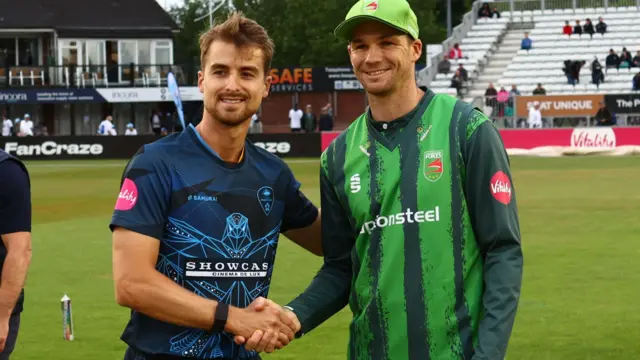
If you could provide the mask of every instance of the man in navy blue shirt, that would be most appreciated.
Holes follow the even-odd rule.
[[[8,360],[14,349],[18,334],[20,323],[20,315],[23,309],[24,295],[23,289],[31,257],[31,205],[30,182],[28,171],[21,161],[0,150],[0,236],[1,240],[0,245],[0,360]]]
[[[132,309],[130,320],[121,338],[129,345],[124,358],[133,360],[172,359],[259,359],[258,351],[271,352],[288,344],[301,326],[290,312],[267,300],[280,232],[315,255],[322,255],[318,210],[300,191],[300,185],[284,161],[245,140],[251,119],[268,93],[271,80],[268,75],[274,44],[260,24],[234,13],[226,22],[211,29],[201,37],[201,68],[198,84],[204,103],[203,119],[197,127],[189,126],[181,133],[171,135],[141,148],[126,167],[110,227],[113,232],[113,267],[116,297],[119,304]],[[248,337],[255,331],[263,332],[262,341],[251,352],[233,342],[234,335]]]

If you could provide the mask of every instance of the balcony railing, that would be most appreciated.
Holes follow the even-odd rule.
[[[40,66],[10,66],[0,67],[0,87],[61,87],[74,88],[97,87],[155,87],[166,86],[168,72],[173,72],[179,84],[185,86],[197,86],[197,74],[198,68],[196,64],[179,65],[159,64],[132,64],[92,65]]]

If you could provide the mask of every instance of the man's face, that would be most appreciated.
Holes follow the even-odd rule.
[[[357,77],[367,92],[374,95],[382,96],[390,94],[408,81],[414,81],[414,63],[419,59],[422,49],[422,43],[418,40],[414,41],[400,31],[375,21],[369,21],[361,24],[355,29],[348,49],[352,66]]]
[[[267,96],[271,81],[271,76],[265,76],[264,67],[264,55],[261,49],[254,47],[238,48],[234,44],[222,41],[214,41],[210,46],[203,69],[198,74],[198,88],[203,95],[204,109],[218,121],[227,126],[237,126],[249,120],[253,114],[257,112],[263,98]]]

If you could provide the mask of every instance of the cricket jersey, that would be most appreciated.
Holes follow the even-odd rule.
[[[3,234],[8,234],[20,232],[31,232],[32,220],[30,182],[30,177],[27,168],[20,160],[0,149],[0,239]],[[12,312],[13,314],[17,314],[23,311],[24,297],[24,289],[22,289]],[[3,241],[0,240],[0,277],[3,271],[3,267],[7,254],[7,249]]]
[[[243,160],[238,164],[225,163],[202,139],[194,127],[189,125],[184,132],[171,135],[141,148],[126,167],[110,228],[121,227],[158,239],[160,247],[156,265],[157,270],[178,285],[202,297],[242,308],[247,307],[257,297],[267,297],[274,266],[279,233],[308,226],[318,217],[318,210],[300,191],[300,185],[288,167],[281,159],[246,141]],[[179,356],[198,359],[247,359],[257,354],[234,344],[232,334],[211,332],[200,329],[182,327],[160,321],[133,310],[121,339],[132,347],[147,354]]]
[[[515,194],[507,156],[498,131],[485,115],[471,106],[448,95],[437,95],[425,89],[425,94],[415,109],[401,118],[388,123],[376,122],[368,111],[337,137],[322,155],[320,173],[324,265],[306,291],[289,304],[302,322],[302,332],[306,334],[349,303],[353,315],[349,330],[348,358],[352,360],[447,360],[452,359],[503,360],[519,300],[523,262]]]

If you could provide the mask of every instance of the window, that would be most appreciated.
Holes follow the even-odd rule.
[[[118,62],[120,66],[120,81],[131,81],[130,63],[138,63],[137,59],[138,55],[137,50],[137,43],[134,39],[134,41],[119,41],[118,46],[119,61]]]
[[[38,39],[36,38],[18,38],[18,61],[20,66],[37,66],[39,62],[40,55]]]
[[[151,41],[147,40],[138,40],[137,42],[138,46],[137,50],[138,54],[137,64],[145,67],[152,64],[151,57]]]
[[[0,67],[12,66],[16,66],[16,43],[15,38],[0,38]]]
[[[106,72],[106,68],[107,58],[105,52],[105,42],[98,40],[88,40],[84,42],[84,52],[86,60],[85,64],[87,65],[86,70],[91,73],[102,73]]]
[[[172,43],[169,41],[154,41],[154,64],[161,65],[168,65],[172,64]]]

